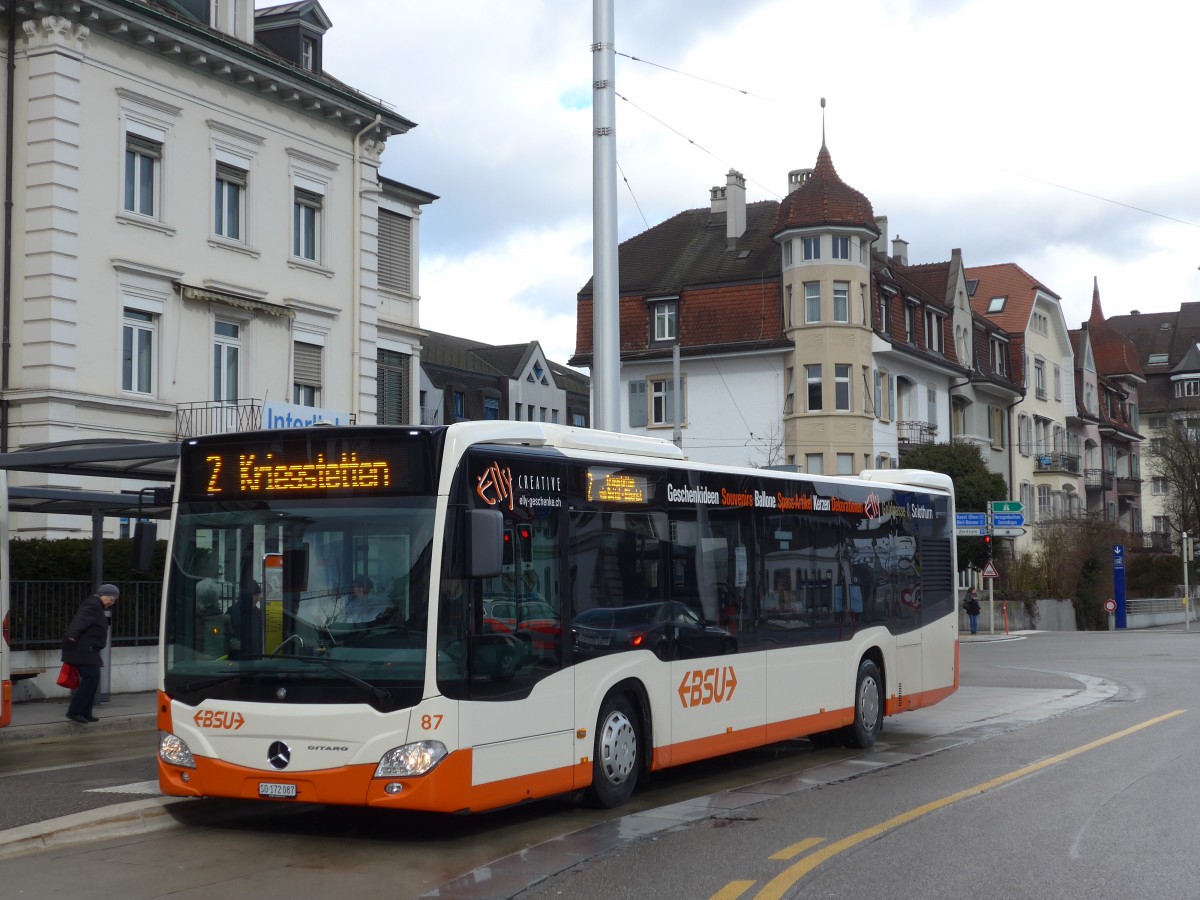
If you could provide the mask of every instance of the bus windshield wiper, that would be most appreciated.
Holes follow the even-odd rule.
[[[381,707],[392,700],[391,693],[387,690],[358,677],[337,666],[330,661],[320,657],[294,657],[295,661],[319,664],[365,691],[370,698],[375,701],[377,707]]]
[[[213,687],[231,681],[242,678],[243,673],[241,671],[206,680],[190,682],[181,687],[180,692],[185,694]]]

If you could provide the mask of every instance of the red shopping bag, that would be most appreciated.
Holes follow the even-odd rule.
[[[74,689],[78,687],[80,679],[77,668],[73,665],[64,663],[61,668],[56,682],[58,685],[68,689]]]

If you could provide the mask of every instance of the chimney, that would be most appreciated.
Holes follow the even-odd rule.
[[[710,213],[714,215],[718,213],[724,213],[726,210],[726,188],[722,186],[713,186],[710,190]]]
[[[876,216],[875,223],[880,235],[872,245],[872,249],[886,254],[888,242],[888,220],[886,216]]]
[[[897,236],[892,242],[892,256],[895,260],[904,265],[908,265],[907,249],[908,251],[908,242]]]
[[[726,199],[726,229],[727,245],[732,248],[744,233],[746,229],[746,192],[744,175],[731,168],[727,174],[727,184],[724,192]]]
[[[813,169],[809,168],[791,170],[788,175],[787,193],[790,194],[807,182],[813,173]]]

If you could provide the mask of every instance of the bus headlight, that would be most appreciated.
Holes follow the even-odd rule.
[[[424,775],[441,762],[448,754],[446,747],[440,741],[421,741],[392,749],[383,755],[374,775],[375,778],[407,777]]]
[[[185,741],[173,734],[165,732],[160,732],[159,751],[159,756],[162,761],[168,764],[180,767],[195,769],[196,765],[193,755]]]

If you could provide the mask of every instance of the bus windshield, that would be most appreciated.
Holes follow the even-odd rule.
[[[396,708],[417,698],[426,672],[426,617],[434,507],[433,497],[407,497],[382,500],[234,502],[181,504],[176,523],[166,603],[165,642],[165,688],[184,703],[196,704],[208,697],[323,703],[367,702],[380,708]],[[439,654],[453,654],[454,647],[439,648]]]

